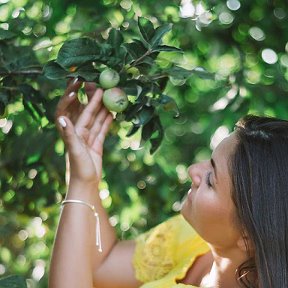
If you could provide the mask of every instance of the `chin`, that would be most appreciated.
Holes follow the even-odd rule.
[[[190,211],[187,199],[187,196],[183,201],[181,205],[181,208],[180,213],[185,219],[185,220],[189,222],[188,220],[189,216],[189,209]]]
[[[191,214],[192,210],[191,203],[187,197],[189,195],[187,195],[183,201],[182,204],[181,208],[180,213],[183,217],[192,227],[194,226],[192,222],[193,216]]]

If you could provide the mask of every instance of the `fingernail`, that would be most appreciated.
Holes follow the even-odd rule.
[[[71,98],[75,96],[76,94],[74,91],[72,93],[71,91],[68,95],[69,98]]]
[[[76,84],[79,79],[78,78],[77,76],[75,79],[74,77],[74,80],[72,82],[73,85]]]
[[[59,124],[64,128],[68,125],[67,124],[64,118],[63,117],[59,117],[58,120]]]

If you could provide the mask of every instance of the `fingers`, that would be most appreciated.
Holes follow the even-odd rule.
[[[70,81],[67,86],[66,90],[64,94],[64,97],[68,95],[72,92],[75,91],[73,92],[78,92],[78,90],[82,87],[83,83],[83,82],[78,79],[78,77],[74,78],[73,81]]]
[[[102,147],[106,135],[113,120],[113,115],[103,106],[102,99],[103,92],[101,89],[97,89],[94,83],[85,83],[85,89],[90,102],[85,106],[76,105],[76,101],[72,106],[73,101],[77,98],[77,93],[82,84],[80,81],[74,81],[74,83],[70,83],[63,96],[59,102],[56,113],[57,120],[56,124],[58,129],[59,130],[64,141],[70,151],[74,150],[74,153],[77,154],[76,150],[76,146],[86,146],[90,147],[96,151],[102,151]]]
[[[94,140],[91,147],[96,150],[99,145],[99,142],[102,146],[103,145],[105,138],[113,120],[113,115],[110,113],[109,112],[105,119],[102,125],[99,133],[95,139]]]
[[[91,99],[96,91],[96,84],[92,82],[85,82],[84,89],[85,87],[85,91],[88,97],[88,99]]]
[[[68,149],[69,153],[71,153],[75,155],[78,155],[82,149],[83,143],[82,138],[77,135],[75,131],[75,128],[73,124],[68,117],[62,116],[60,116],[57,120],[59,128],[60,133],[63,140]]]
[[[68,149],[69,154],[73,155],[79,158],[84,149],[89,147],[97,153],[102,154],[103,148],[103,144],[108,131],[113,120],[113,116],[107,109],[103,107],[97,116],[94,124],[90,130],[84,127],[80,128],[78,132],[77,132],[76,128],[68,117],[60,116],[57,120],[57,125],[60,132],[63,140]]]
[[[99,112],[94,120],[92,127],[90,129],[90,134],[88,140],[88,145],[92,145],[96,137],[98,137],[99,132],[100,132],[104,122],[108,114],[109,113],[105,107],[102,107],[102,108]]]
[[[92,126],[97,114],[98,114],[102,107],[103,107],[102,102],[102,96],[103,92],[101,89],[97,89],[89,103],[87,105],[82,112],[79,117],[76,126],[76,130],[84,127],[89,129]]]
[[[73,137],[75,136],[74,127],[72,123],[69,118],[64,116],[60,116],[57,120],[56,126],[57,125],[61,134],[62,139],[64,140],[65,144],[69,144],[71,141],[71,139],[73,143]]]
[[[55,114],[56,119],[58,119],[59,116],[63,115],[67,115],[68,111],[67,111],[69,106],[77,99],[77,95],[78,91],[81,87],[82,86],[82,82],[78,81],[78,80],[76,77],[68,86],[64,94],[58,102]]]

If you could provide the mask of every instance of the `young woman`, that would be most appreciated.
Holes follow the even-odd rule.
[[[90,102],[83,108],[77,100],[76,94],[82,83],[75,81],[69,85],[65,94],[58,104],[56,115],[58,128],[67,148],[70,165],[70,177],[67,195],[63,205],[51,261],[49,283],[49,288],[132,288],[136,287],[147,288],[211,287],[232,288],[236,287],[281,288],[288,287],[288,131],[288,121],[271,118],[248,116],[238,122],[235,131],[222,141],[214,151],[210,160],[191,165],[188,171],[192,184],[182,208],[181,214],[170,219],[132,241],[117,241],[114,230],[109,223],[108,216],[102,206],[98,193],[98,185],[101,178],[103,142],[113,118],[102,104],[102,91],[89,82],[84,85]],[[99,238],[99,218],[101,230],[101,242]]]

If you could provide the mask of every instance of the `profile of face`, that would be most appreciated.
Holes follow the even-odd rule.
[[[231,133],[228,137],[223,140],[215,149],[210,160],[191,165],[188,169],[188,173],[192,181],[192,185],[182,206],[181,213],[186,220],[206,242],[211,244],[215,247],[220,247],[231,248],[236,247],[239,239],[242,238],[240,229],[236,226],[236,208],[231,197],[231,178],[229,175],[228,161],[230,156],[233,152],[237,142],[235,134]]]

